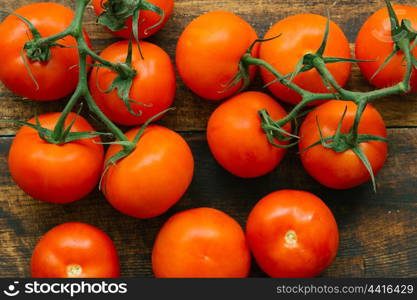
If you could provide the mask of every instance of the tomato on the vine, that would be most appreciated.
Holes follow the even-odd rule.
[[[249,246],[258,264],[265,273],[272,277],[313,277],[319,274],[330,265],[337,253],[339,238],[337,225],[333,214],[320,198],[308,192],[293,190],[281,190],[272,193],[260,200],[251,211],[247,221],[246,232]]]
[[[263,39],[276,38],[268,41],[262,42],[259,51],[259,58],[269,63],[272,67],[283,75],[291,74],[296,68],[298,62],[308,53],[316,53],[320,46],[324,37],[326,25],[326,18],[322,16],[313,14],[299,14],[286,18],[274,24],[265,35]],[[335,57],[347,59],[351,59],[349,44],[348,40],[339,26],[330,20],[329,34],[323,57]],[[277,78],[266,69],[261,68],[261,72],[263,79],[266,84],[271,84],[267,87],[276,97],[291,104],[298,104],[301,100],[301,96],[294,91],[290,89],[278,82],[271,83]],[[329,91],[315,68],[305,72],[300,73],[291,81],[304,89],[316,93],[328,93]],[[348,81],[351,71],[351,63],[342,62],[325,64],[340,86],[344,86]]]
[[[355,50],[356,58],[362,60],[368,60],[368,62],[358,63],[362,73],[367,79],[372,84],[378,88],[382,88],[389,87],[398,83],[404,79],[406,67],[404,59],[404,55],[401,51],[394,55],[388,64],[374,76],[376,72],[383,64],[386,59],[393,50],[394,43],[392,38],[390,21],[387,8],[382,8],[369,17],[360,30],[357,37],[355,45]],[[417,7],[402,5],[392,5],[400,22],[404,19],[410,20],[414,29],[417,30]],[[412,92],[417,91],[417,69],[415,66],[410,81]],[[417,59],[417,46],[412,52]]]
[[[190,184],[193,176],[194,162],[190,148],[184,139],[177,133],[167,128],[155,125],[147,127],[138,142],[133,152],[119,161],[114,165],[110,165],[103,178],[101,187],[108,201],[118,210],[128,215],[139,218],[149,218],[157,216],[165,212],[181,198]],[[121,145],[111,145],[106,154],[106,160],[122,149]],[[139,128],[127,132],[126,137],[132,141]]]
[[[154,27],[154,25],[159,24],[161,16],[156,13],[149,10],[140,10],[138,22],[138,27],[139,39],[147,38],[153,35],[161,29],[165,24],[168,20],[173,11],[174,5],[174,0],[145,0],[148,2],[158,7],[164,11],[164,19],[159,25]],[[110,31],[115,35],[122,38],[129,39],[132,35],[132,17],[129,17],[125,22],[125,28],[118,31]],[[93,5],[96,15],[99,16],[104,10],[104,4],[109,0],[93,0]]]
[[[361,160],[351,149],[338,153],[331,149],[326,148],[319,144],[306,150],[305,149],[316,142],[320,141],[320,132],[318,127],[319,125],[323,138],[334,136],[345,109],[347,109],[341,128],[341,133],[347,133],[352,127],[357,109],[357,105],[348,101],[331,100],[323,104],[308,114],[301,126],[299,133],[300,137],[299,148],[303,165],[309,174],[322,184],[328,187],[338,189],[345,189],[354,187],[370,180],[370,174]],[[358,129],[358,134],[375,135],[384,138],[388,135],[382,117],[374,107],[368,104],[361,118]],[[379,141],[368,141],[358,144],[369,161],[375,175],[377,174],[384,165],[387,155],[387,143]]]
[[[118,253],[112,241],[107,234],[95,227],[84,223],[71,222],[59,225],[53,228],[42,237],[36,246],[33,253],[31,261],[31,271],[32,277],[39,278],[111,278],[118,277],[120,271]]]
[[[91,192],[98,182],[101,173],[104,153],[99,137],[83,139],[70,142],[61,145],[49,143],[41,139],[37,131],[27,126],[23,126],[17,133],[10,148],[8,160],[9,169],[13,179],[27,194],[36,199],[47,202],[62,204],[79,200]],[[94,130],[84,118],[73,113],[69,113],[65,123],[67,127],[76,117],[70,132],[92,131]],[[52,130],[57,122],[60,112],[38,115],[39,123],[46,128]],[[34,117],[29,123],[36,124]]]
[[[242,79],[232,86],[228,86],[239,70],[239,65],[242,55],[247,51],[249,47],[257,38],[255,31],[250,24],[238,16],[232,13],[223,11],[213,11],[202,15],[192,21],[185,29],[180,36],[177,44],[176,53],[176,64],[180,75],[185,84],[195,93],[205,99],[212,100],[219,100],[224,99],[234,94],[242,87],[243,81]],[[249,66],[249,79],[252,79],[255,73],[255,66]],[[258,45],[255,45],[252,50],[251,55],[257,58],[258,52]]]
[[[132,111],[129,110],[125,102],[119,97],[117,89],[107,93],[106,91],[111,85],[118,74],[111,70],[97,66],[93,68],[89,80],[89,87],[93,97],[99,107],[104,113],[108,117],[115,122],[124,125],[136,125],[141,124],[150,118],[166,109],[172,105],[174,99],[176,86],[175,73],[172,63],[167,53],[162,49],[152,43],[141,41],[140,45],[144,60],[141,57],[136,43],[132,47],[132,67],[137,73],[130,88],[129,99],[131,100],[128,105],[130,105]],[[128,41],[120,41],[111,45],[104,49],[100,56],[104,59],[113,63],[125,62],[128,51]]]
[[[24,44],[32,39],[32,33],[24,22],[14,15],[9,15],[0,25],[0,49],[2,49],[2,62],[0,66],[0,79],[13,93],[26,98],[45,101],[58,99],[68,95],[74,90],[78,82],[79,60],[76,41],[73,37],[68,36],[57,41],[60,46],[54,46],[50,49],[51,55],[48,62],[32,61],[28,58],[24,49]],[[47,2],[26,5],[13,12],[23,17],[32,23],[44,38],[61,32],[71,24],[74,14],[72,10],[56,3]],[[89,45],[89,40],[86,32],[83,33]]]
[[[273,120],[278,120],[286,116],[285,110],[272,98],[266,94],[259,92],[245,92],[233,97],[220,105],[212,114],[208,122],[207,131],[207,139],[211,151],[218,163],[234,175],[245,178],[256,177],[263,175],[273,170],[280,162],[286,151],[285,148],[278,148],[272,145],[268,140],[266,135],[261,126],[261,119],[258,112],[263,109],[267,110]],[[284,128],[287,132],[291,132],[291,125],[289,122]],[[275,143],[284,145],[285,143],[275,139]]]
[[[157,236],[152,253],[152,267],[156,277],[207,277],[211,278],[216,277],[222,278],[229,277],[235,278],[248,276],[250,265],[250,254],[243,230],[235,220],[221,211],[211,208],[196,208],[177,213],[164,224]]]

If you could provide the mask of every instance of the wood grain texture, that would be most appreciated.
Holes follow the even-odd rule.
[[[360,27],[369,15],[379,8],[383,7],[383,1],[379,0],[332,1],[328,0],[285,0],[281,1],[271,0],[176,0],[174,14],[164,28],[155,36],[148,39],[166,50],[173,60],[175,55],[175,47],[178,37],[186,25],[194,18],[203,13],[213,10],[225,10],[233,12],[241,16],[254,26],[259,35],[262,36],[272,24],[283,18],[296,13],[315,13],[325,15],[327,9],[331,9],[332,19],[341,26],[352,43]],[[173,129],[182,131],[199,130],[205,130],[207,119],[217,104],[200,98],[189,91],[177,77],[177,91],[175,100],[176,112],[164,117],[161,123]],[[65,105],[66,99],[45,103],[41,103],[22,99],[12,94],[0,83],[0,119],[27,120],[37,114],[44,112],[59,111]],[[388,127],[398,127],[417,126],[417,96],[415,95],[400,96],[377,100],[376,106],[382,114]],[[92,39],[94,49],[100,51],[116,40],[103,28],[95,23],[95,16],[91,4],[87,10],[85,26]],[[361,76],[358,68],[354,68],[349,87],[356,90],[367,90],[372,89]],[[29,0],[2,0],[1,9],[11,11],[23,5],[41,1]],[[0,134],[13,134],[18,127],[10,123],[0,123]],[[74,0],[55,1],[74,8]],[[261,89],[262,84],[259,78],[251,87],[257,90]],[[413,4],[416,0],[403,0],[396,3]],[[96,121],[95,126],[99,130],[103,129],[102,125]]]
[[[291,149],[279,167],[271,173],[260,178],[243,180],[230,175],[217,164],[210,153],[203,132],[183,133],[193,152],[196,163],[194,179],[188,191],[181,201],[164,215],[150,220],[139,220],[121,214],[112,208],[97,190],[83,200],[65,206],[42,203],[29,197],[15,185],[9,175],[7,167],[7,155],[12,139],[8,137],[0,138],[0,240],[2,244],[0,251],[0,277],[17,277],[30,276],[29,265],[31,253],[41,235],[56,225],[71,221],[81,221],[97,226],[109,234],[118,248],[121,260],[122,277],[132,276],[147,277],[152,275],[150,255],[154,239],[163,222],[174,213],[190,208],[208,206],[223,210],[238,220],[243,226],[250,210],[258,200],[270,192],[283,188],[302,189],[315,193],[327,203],[335,215],[340,231],[340,247],[336,260],[321,276],[336,277],[417,277],[417,225],[415,220],[417,212],[417,129],[389,129],[389,158],[384,168],[377,177],[378,193],[373,193],[370,183],[357,188],[345,191],[337,191],[324,188],[317,183],[303,170],[295,149]],[[252,276],[265,276],[253,261]]]

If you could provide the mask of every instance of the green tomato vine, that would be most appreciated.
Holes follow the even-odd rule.
[[[410,81],[413,69],[417,67],[417,59],[413,56],[412,51],[417,44],[417,32],[413,29],[409,20],[404,20],[400,23],[389,0],[385,0],[391,22],[391,32],[394,43],[393,50],[377,72],[387,65],[390,60],[400,50],[404,55],[406,63],[406,71],[403,80],[394,86],[367,92],[356,92],[347,90],[340,86],[329,71],[326,65],[331,63],[344,62],[358,62],[358,60],[333,57],[324,57],[324,53],[328,39],[330,18],[327,19],[324,37],[321,45],[316,52],[304,55],[291,74],[282,75],[265,61],[251,56],[251,51],[254,45],[259,42],[265,42],[269,40],[256,40],[242,56],[235,77],[231,79],[227,87],[242,83],[241,91],[249,85],[249,66],[254,65],[264,68],[275,76],[276,80],[296,92],[302,97],[302,101],[298,104],[283,118],[279,120],[273,120],[265,110],[259,111],[263,129],[269,142],[275,147],[290,147],[297,144],[297,135],[286,132],[283,128],[284,125],[295,120],[302,114],[302,110],[308,104],[314,101],[336,99],[353,102],[358,105],[353,125],[348,133],[341,133],[340,129],[346,110],[344,113],[335,134],[330,137],[323,138],[318,120],[317,124],[321,139],[308,148],[314,147],[318,145],[340,152],[351,150],[359,157],[370,174],[375,190],[375,181],[372,169],[368,159],[358,144],[370,141],[386,142],[386,139],[378,136],[358,134],[358,127],[363,113],[366,107],[371,101],[386,96],[410,92]],[[51,47],[64,47],[57,41],[69,35],[76,39],[79,58],[79,80],[76,88],[62,112],[54,130],[49,130],[42,127],[36,117],[36,124],[30,124],[26,122],[18,122],[19,124],[29,126],[37,130],[41,138],[50,143],[59,144],[67,143],[79,139],[108,134],[96,132],[71,132],[72,123],[65,128],[64,124],[68,115],[79,101],[84,98],[89,108],[107,127],[116,138],[111,144],[118,144],[122,145],[122,150],[107,160],[105,169],[131,153],[134,149],[144,130],[149,123],[165,111],[153,117],[146,122],[133,140],[129,141],[123,133],[97,106],[88,88],[87,77],[88,71],[87,56],[91,57],[95,61],[94,66],[110,69],[118,74],[106,92],[116,91],[130,112],[134,114],[130,106],[131,102],[135,102],[128,97],[136,72],[131,66],[132,41],[130,41],[126,62],[112,63],[102,58],[89,48],[83,32],[83,19],[86,7],[91,0],[76,0],[76,7],[75,16],[70,26],[58,34],[46,37],[42,37],[38,30],[27,19],[17,15],[28,27],[34,37],[23,46],[26,57],[32,61],[47,62],[51,56],[50,51]],[[141,10],[151,10],[160,16],[160,21],[144,31],[157,26],[162,22],[165,16],[162,9],[144,0],[109,0],[103,4],[104,10],[96,21],[114,31],[123,29],[126,19],[132,17],[132,31],[140,52],[138,28],[138,22]],[[330,93],[311,93],[292,82],[296,75],[310,70],[316,69]],[[274,138],[288,143],[288,145],[280,145],[274,142]]]
[[[374,76],[384,68],[396,53],[401,51],[404,55],[406,63],[406,71],[402,81],[393,86],[366,92],[356,92],[347,90],[340,86],[328,69],[326,64],[340,62],[359,62],[359,60],[329,57],[323,57],[329,33],[329,17],[327,20],[323,42],[315,54],[306,54],[299,62],[292,73],[285,75],[281,74],[265,61],[251,56],[252,45],[242,57],[241,62],[247,71],[250,65],[255,65],[264,68],[273,74],[277,81],[301,95],[302,99],[282,120],[274,120],[264,111],[259,112],[262,122],[262,127],[270,143],[277,147],[286,147],[273,142],[274,138],[284,141],[288,141],[290,137],[295,138],[285,131],[282,126],[297,119],[301,110],[308,104],[314,101],[335,99],[354,102],[357,106],[354,122],[348,133],[341,133],[341,127],[345,114],[343,114],[335,134],[323,139],[318,119],[317,124],[321,139],[304,150],[320,145],[336,152],[343,152],[351,149],[362,162],[370,174],[374,190],[376,190],[376,184],[371,164],[359,145],[369,141],[388,142],[385,138],[379,136],[359,134],[358,129],[361,118],[366,107],[371,101],[388,96],[410,92],[411,88],[410,83],[413,68],[417,68],[417,60],[411,52],[417,43],[417,32],[412,27],[410,21],[405,19],[400,23],[396,14],[389,0],[385,0],[391,23],[391,33],[394,44],[393,51],[376,72]],[[312,93],[301,88],[291,81],[298,73],[316,69],[330,93]],[[262,39],[254,42],[264,42]]]

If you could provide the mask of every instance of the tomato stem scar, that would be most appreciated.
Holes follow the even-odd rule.
[[[288,230],[285,235],[285,241],[288,245],[293,246],[297,243],[298,239],[298,237],[295,231],[293,230]]]
[[[82,268],[79,264],[71,264],[67,266],[67,273],[68,277],[75,278],[79,277],[82,273],[83,269]]]

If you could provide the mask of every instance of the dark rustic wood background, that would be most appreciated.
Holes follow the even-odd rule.
[[[120,254],[122,276],[148,277],[152,275],[150,255],[154,239],[163,222],[174,213],[188,208],[206,206],[220,209],[234,217],[243,225],[250,210],[261,197],[275,190],[286,188],[307,190],[318,195],[329,205],[337,220],[340,232],[340,248],[335,262],[321,275],[331,277],[417,277],[417,228],[416,224],[417,208],[417,116],[416,95],[402,96],[378,100],[375,105],[383,116],[389,129],[389,156],[386,165],[377,177],[378,191],[375,195],[369,183],[347,191],[335,191],[320,186],[305,172],[294,149],[289,152],[279,167],[270,174],[256,179],[244,180],[231,176],[216,163],[210,153],[205,138],[206,119],[217,105],[194,96],[178,78],[175,105],[178,109],[159,122],[180,132],[190,144],[195,158],[196,166],[193,182],[183,199],[163,216],[149,220],[139,220],[121,214],[113,209],[98,191],[75,203],[63,206],[42,203],[32,199],[17,187],[11,179],[7,165],[7,153],[18,127],[0,122],[0,243],[0,277],[21,277],[30,276],[29,264],[32,251],[39,238],[55,225],[71,221],[81,221],[97,226],[108,233],[114,241]],[[325,0],[177,0],[172,18],[160,32],[149,40],[164,48],[174,58],[176,41],[183,28],[195,17],[211,10],[226,10],[237,13],[254,26],[260,36],[276,21],[292,14],[310,12],[325,15],[327,9],[331,8],[332,19],[342,27],[352,43],[361,25],[371,13],[384,5],[382,0],[329,1]],[[66,100],[44,103],[22,99],[12,94],[0,84],[0,118],[25,120],[37,113],[61,110]],[[116,40],[100,26],[96,25],[92,6],[87,9],[85,25],[92,39],[95,50],[99,51]],[[0,9],[10,11],[37,0],[2,0]],[[356,68],[349,84],[352,89],[370,89]],[[253,261],[252,276],[265,276]],[[74,0],[61,0],[57,2],[74,8]],[[415,0],[404,0],[396,3],[415,4]],[[96,121],[92,120],[96,127],[102,127]],[[255,85],[254,89],[260,89],[260,84]]]

